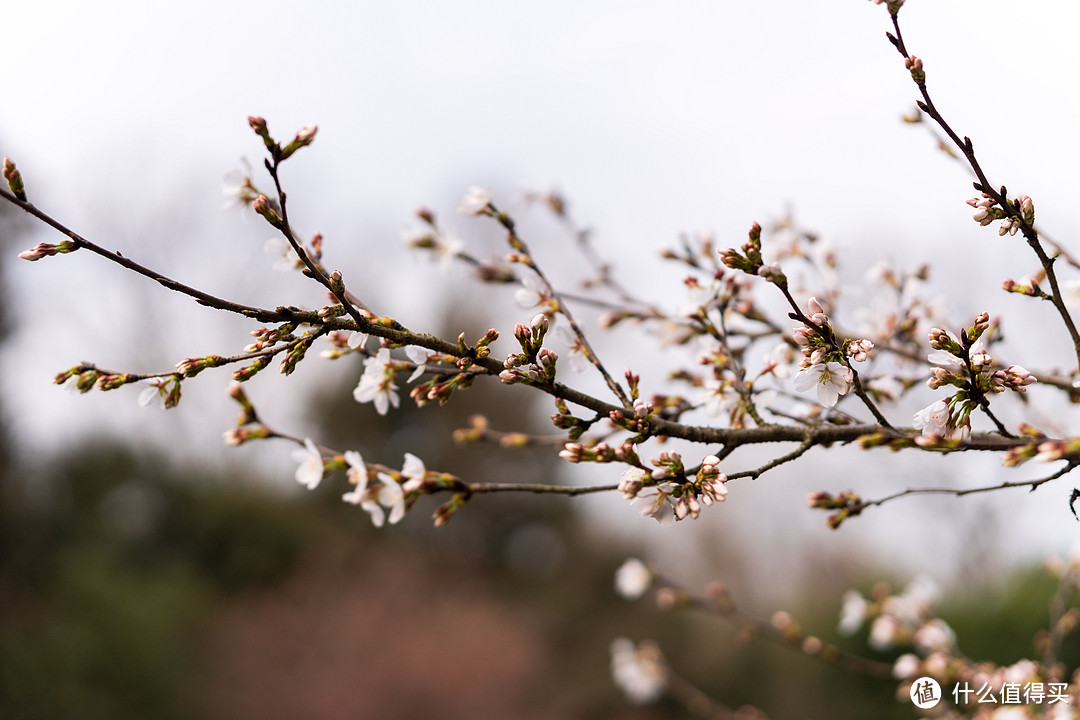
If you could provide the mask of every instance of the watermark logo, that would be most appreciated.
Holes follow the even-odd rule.
[[[929,709],[934,707],[939,703],[942,698],[941,688],[938,682],[929,677],[921,677],[914,681],[911,686],[909,694],[912,702],[915,706],[921,709]]]

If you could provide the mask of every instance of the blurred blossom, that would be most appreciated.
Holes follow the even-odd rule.
[[[149,407],[155,399],[159,399],[159,404],[162,409],[165,409],[165,400],[166,394],[162,392],[163,388],[160,382],[156,380],[149,380],[149,385],[142,390],[138,397],[138,405],[141,407]]]
[[[888,375],[874,378],[870,380],[866,384],[867,388],[890,400],[896,400],[903,393],[903,384],[894,376]]]
[[[405,513],[404,492],[400,484],[391,477],[382,472],[378,476],[382,484],[377,493],[377,500],[380,505],[390,510],[387,520],[391,524],[395,524],[401,520]],[[383,524],[383,513],[381,508],[368,509],[374,525],[380,528]]]
[[[892,674],[895,679],[902,680],[908,680],[917,677],[920,673],[920,662],[918,657],[911,653],[906,653],[897,658],[893,666]]]
[[[648,589],[652,582],[653,575],[650,569],[640,560],[636,558],[630,558],[619,567],[615,575],[615,587],[618,594],[626,600],[635,600],[641,597]]]
[[[464,196],[459,210],[462,214],[471,215],[480,215],[488,208],[491,202],[491,194],[486,190],[478,186],[471,186]]]
[[[860,594],[854,591],[847,591],[843,596],[838,632],[846,636],[852,635],[859,630],[866,618],[868,603]]]
[[[515,294],[515,298],[519,306],[523,308],[532,308],[541,303],[544,293],[546,289],[538,277],[531,275],[525,275],[521,280],[522,287],[517,290]]]
[[[324,466],[321,452],[310,438],[304,440],[304,449],[294,449],[292,456],[294,461],[299,463],[295,476],[298,483],[310,489],[316,488],[322,478],[324,471]]]
[[[403,492],[414,492],[420,488],[427,473],[426,467],[423,461],[418,457],[411,453],[405,453],[404,458],[404,464],[402,470],[402,476],[406,478],[406,482],[402,486]]]
[[[592,365],[585,354],[579,338],[567,326],[559,325],[553,332],[553,336],[560,345],[566,348],[567,352],[562,353],[561,358],[566,360],[571,370],[576,373],[584,372]]]
[[[878,616],[871,625],[868,642],[871,647],[876,650],[881,651],[890,649],[898,640],[901,629],[900,625],[894,617],[890,615],[883,614]]]
[[[616,684],[624,693],[630,701],[636,704],[645,704],[657,700],[665,691],[668,681],[668,676],[659,647],[648,641],[643,641],[636,648],[632,641],[626,638],[617,638],[610,645],[612,675]]]
[[[951,648],[955,647],[956,639],[955,633],[943,620],[935,618],[922,625],[914,634],[912,641],[917,650],[925,655],[937,651],[945,651]]]
[[[714,376],[708,376],[703,383],[703,391],[700,400],[704,405],[706,413],[711,416],[718,416],[732,409],[739,402],[739,396],[730,386],[727,382]]]
[[[296,267],[297,260],[292,247],[287,240],[280,236],[275,236],[268,239],[264,244],[264,252],[275,259],[273,270],[281,272],[290,270]]]
[[[675,501],[671,494],[672,486],[666,482],[647,487],[640,491],[631,503],[643,517],[652,517],[662,525],[666,525],[674,521],[675,517],[674,510]]]

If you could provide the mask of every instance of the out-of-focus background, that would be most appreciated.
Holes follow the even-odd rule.
[[[656,638],[682,673],[732,705],[753,701],[778,718],[800,711],[839,717],[910,716],[888,682],[865,684],[777,648],[741,645],[723,625],[622,602],[611,589],[611,572],[632,553],[692,586],[719,578],[751,612],[791,609],[811,630],[833,638],[842,591],[926,572],[952,593],[944,611],[969,655],[1005,663],[1028,655],[1051,589],[1036,567],[1044,554],[1065,552],[1077,536],[1066,481],[1028,494],[919,499],[884,507],[832,533],[804,506],[807,492],[852,488],[876,495],[916,484],[986,484],[1006,477],[997,460],[831,452],[732,488],[730,500],[691,522],[661,529],[613,495],[585,499],[503,498],[472,502],[448,527],[434,531],[422,504],[400,526],[375,532],[364,512],[341,505],[342,478],[330,477],[315,493],[298,493],[286,442],[224,448],[220,434],[234,423],[226,371],[199,376],[177,410],[139,409],[132,389],[70,397],[50,384],[53,374],[85,359],[114,370],[159,371],[188,356],[239,352],[252,325],[191,304],[83,253],[36,263],[3,262],[3,441],[0,534],[0,715],[25,718],[653,717],[679,712],[671,706],[631,710],[609,681],[607,647],[612,637]],[[983,309],[1004,317],[1010,358],[1032,369],[1070,366],[1052,316],[995,288],[1036,268],[1025,247],[969,220],[969,179],[924,130],[899,121],[913,106],[914,88],[885,35],[888,14],[868,2],[783,2],[545,3],[543,7],[491,2],[184,4],[41,2],[5,8],[0,152],[19,163],[32,201],[87,237],[197,287],[252,304],[320,304],[322,295],[299,275],[274,272],[262,248],[269,229],[221,209],[224,171],[262,160],[245,116],[262,114],[280,140],[309,123],[321,127],[315,144],[287,163],[284,174],[294,225],[325,236],[326,260],[372,308],[450,337],[529,320],[507,291],[477,286],[463,267],[446,272],[403,248],[398,237],[425,205],[481,258],[502,252],[495,228],[455,212],[464,189],[482,184],[516,217],[541,261],[565,287],[580,279],[580,261],[567,232],[521,199],[525,191],[559,190],[625,285],[671,309],[685,303],[680,270],[657,264],[655,249],[707,231],[723,246],[740,244],[751,222],[771,223],[789,213],[839,249],[851,323],[866,271],[880,259],[908,269],[932,261],[931,293],[958,325]],[[1065,72],[1080,61],[1070,35],[1078,11],[1059,4],[912,0],[904,10],[905,38],[925,64],[939,106],[972,140],[992,178],[1034,198],[1040,223],[1066,244],[1074,231],[1077,101]],[[449,434],[480,410],[499,428],[547,432],[547,402],[478,385],[442,409],[405,407],[383,419],[351,399],[360,364],[311,358],[288,381],[266,372],[248,388],[269,423],[390,465],[410,450],[434,467],[474,478],[614,482],[608,468],[568,468],[549,451],[454,447]],[[597,338],[612,367],[632,366],[657,391],[678,354],[654,352],[655,339],[622,332]],[[0,234],[5,258],[57,235],[2,207]],[[1071,410],[1050,405],[1052,419],[1068,429]]]

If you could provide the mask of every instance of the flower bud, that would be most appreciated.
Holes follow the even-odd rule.
[[[14,162],[7,157],[3,158],[3,177],[7,180],[10,191],[15,195],[18,200],[26,202],[27,198],[21,174],[18,170]]]
[[[262,216],[273,226],[280,229],[283,225],[282,219],[265,195],[259,195],[254,201],[252,206],[256,213]]]
[[[542,337],[548,330],[550,321],[546,315],[542,313],[538,313],[531,321],[530,326],[532,330],[536,333],[538,337]]]
[[[340,271],[334,270],[329,277],[329,283],[331,291],[337,295],[344,293],[344,287],[342,275]]]

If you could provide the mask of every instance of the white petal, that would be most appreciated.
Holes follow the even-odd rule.
[[[382,508],[376,503],[372,501],[366,501],[361,504],[361,507],[370,514],[374,526],[380,528],[383,526],[385,519],[385,514]]]
[[[794,386],[797,391],[804,392],[819,384],[824,367],[820,365],[816,365],[802,369],[796,376],[794,380]]]
[[[418,478],[422,478],[426,473],[426,467],[423,461],[419,458],[411,453],[405,453],[404,458],[404,463],[402,471],[402,475],[409,479]]]

